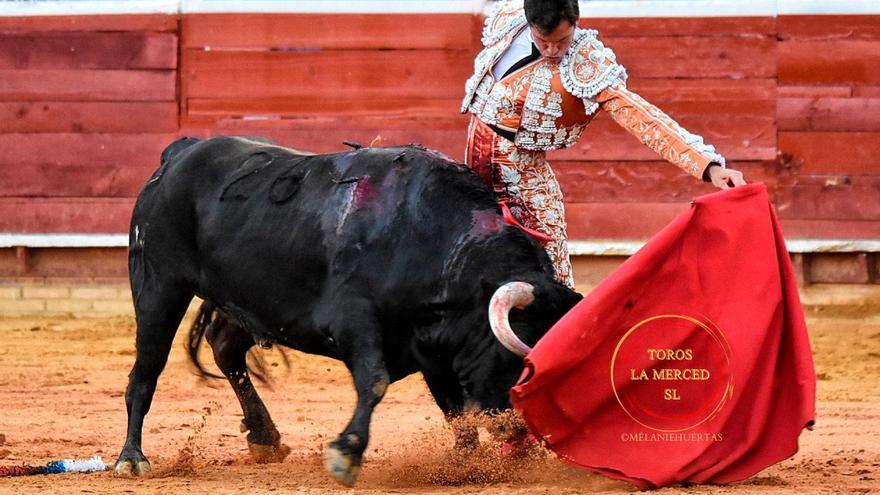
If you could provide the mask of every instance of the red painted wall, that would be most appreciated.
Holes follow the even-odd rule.
[[[142,15],[0,18],[0,232],[125,232],[134,196],[157,164],[162,147],[179,135],[247,134],[268,136],[290,146],[321,151],[340,150],[342,140],[370,143],[379,135],[384,145],[419,142],[458,158],[463,154],[467,118],[457,113],[463,87],[479,45],[480,18],[462,14],[402,15],[337,15],[331,24],[313,14],[189,14],[184,16]],[[765,181],[770,187],[788,238],[880,238],[880,128],[880,16],[791,16],[759,18],[591,19],[631,74],[630,87],[668,112],[691,131],[704,136],[753,181]],[[645,239],[667,223],[694,196],[713,191],[711,187],[680,174],[604,116],[596,120],[576,147],[550,155],[566,194],[572,239]]]

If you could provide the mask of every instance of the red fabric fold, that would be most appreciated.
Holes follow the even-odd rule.
[[[807,331],[792,268],[777,219],[763,183],[698,197],[690,208],[648,242],[555,325],[526,358],[526,371],[511,393],[513,405],[524,417],[530,429],[566,462],[649,488],[678,483],[727,483],[744,479],[796,453],[801,429],[812,424],[815,413],[815,375]]]

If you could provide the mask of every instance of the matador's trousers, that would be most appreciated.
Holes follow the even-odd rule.
[[[555,175],[546,159],[546,153],[542,151],[531,151],[518,148],[514,143],[499,135],[479,119],[471,117],[466,154],[466,164],[480,176],[496,193],[501,201],[506,201],[514,217],[524,226],[542,232],[553,239],[544,246],[554,266],[557,280],[574,289],[574,280],[566,241],[567,231],[562,193]]]

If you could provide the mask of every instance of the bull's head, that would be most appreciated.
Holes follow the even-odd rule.
[[[523,372],[523,358],[546,332],[583,297],[560,283],[541,280],[534,283],[520,282],[508,282],[495,290],[488,308],[490,328],[496,340],[481,358],[479,376],[470,386],[471,399],[483,410],[502,410],[510,408],[509,392]]]

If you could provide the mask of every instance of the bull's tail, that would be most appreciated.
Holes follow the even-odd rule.
[[[206,335],[209,331],[213,333],[220,332],[244,332],[245,330],[233,322],[223,317],[214,304],[206,299],[200,306],[197,314],[189,333],[186,345],[188,355],[198,375],[204,378],[221,379],[226,377],[207,371],[199,360],[199,350],[202,344],[206,339]],[[260,353],[250,352],[250,357],[247,361],[247,369],[249,374],[261,383],[271,387],[266,364]],[[289,358],[282,348],[280,352],[286,368],[290,368]]]
[[[224,377],[208,371],[203,367],[199,359],[198,353],[207,332],[212,325],[221,324],[217,319],[221,318],[214,305],[210,301],[204,300],[200,306],[195,320],[191,326],[186,344],[187,352],[191,362],[194,366],[198,375],[204,378],[223,379]]]

